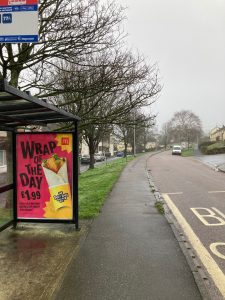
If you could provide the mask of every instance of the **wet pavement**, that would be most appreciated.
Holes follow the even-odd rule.
[[[154,205],[156,200],[150,190],[146,167],[146,155],[131,161],[126,167],[105,203],[101,214],[94,220],[89,233],[83,244],[80,252],[71,262],[59,291],[56,295],[56,300],[115,300],[160,299],[172,300],[176,299],[193,300],[202,299],[196,284],[191,270],[165,217],[159,214]]]
[[[91,226],[92,220],[80,220],[80,231],[75,231],[75,225],[67,224],[19,223],[16,229],[8,228],[0,233],[0,300],[48,300],[52,298],[52,295],[59,285],[69,264],[72,257],[74,258],[79,251],[81,245]],[[5,207],[6,198],[1,197],[0,202],[0,207]]]
[[[225,172],[225,163],[220,165],[219,164],[218,170],[224,172]]]
[[[205,155],[202,155],[198,152],[194,157],[203,163],[216,170],[219,170],[225,172],[225,154],[206,155]]]
[[[119,299],[202,299],[193,278],[193,275],[165,218],[158,213],[154,206],[155,201],[150,191],[146,173],[146,164],[145,157],[141,157],[128,164],[105,204],[103,211],[97,219],[80,223],[81,231],[75,231],[74,225],[62,224],[19,224],[16,230],[10,228],[0,233],[0,300],[22,300],[79,299],[85,300],[92,299],[100,300]]]
[[[0,233],[0,299],[3,300],[40,300],[42,299],[47,300],[51,299],[53,293],[59,284],[72,257],[74,257],[79,250],[80,245],[88,230],[91,222],[83,222],[81,225],[81,231],[76,231],[74,225],[62,224],[19,224],[16,230],[9,228]]]

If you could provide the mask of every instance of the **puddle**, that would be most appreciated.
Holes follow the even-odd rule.
[[[64,225],[52,224],[45,226],[34,224],[34,227],[24,225],[16,230],[8,229],[0,233],[0,300],[30,300],[51,299],[52,294],[59,283],[72,257],[79,248],[81,238],[86,235],[88,228],[84,223],[80,232],[75,231],[74,224],[72,228],[69,224]]]

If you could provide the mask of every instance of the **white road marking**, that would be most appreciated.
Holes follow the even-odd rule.
[[[197,207],[195,208],[190,208],[190,209],[202,223],[206,226],[223,226],[225,225],[225,218],[223,214],[224,213],[220,212],[218,209],[211,207],[213,208],[211,209],[207,208],[201,207]],[[216,213],[224,218],[224,219],[216,215]],[[215,213],[215,212],[212,210],[213,209],[217,212]],[[210,219],[210,223],[209,221]]]
[[[225,191],[208,191],[208,193],[225,193]]]
[[[201,260],[202,263],[212,278],[215,284],[221,293],[224,298],[225,298],[225,275],[219,267],[208,251],[203,245],[196,234],[194,232],[191,227],[178,209],[167,194],[163,194],[163,196],[166,202],[170,209],[173,213],[189,240],[192,246],[198,255]]]
[[[213,211],[215,211],[225,219],[225,213],[224,215],[221,211],[214,207],[211,208],[215,210]]]
[[[166,193],[164,194],[171,195],[179,195],[184,193],[182,192],[169,192],[171,193]]]
[[[221,254],[217,249],[218,246],[225,246],[225,243],[212,243],[210,246],[211,251],[217,256],[223,259],[225,259],[225,255]]]

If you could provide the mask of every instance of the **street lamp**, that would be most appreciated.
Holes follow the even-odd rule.
[[[134,158],[136,155],[136,126],[135,121],[136,123],[135,116],[135,111],[134,114],[134,122],[133,137],[133,150]]]

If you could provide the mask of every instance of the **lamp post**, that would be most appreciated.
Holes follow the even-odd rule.
[[[135,111],[134,113],[134,122],[133,137],[133,145],[134,143],[133,148],[133,152],[135,158],[136,155],[136,126],[135,121],[136,123],[135,116]]]

